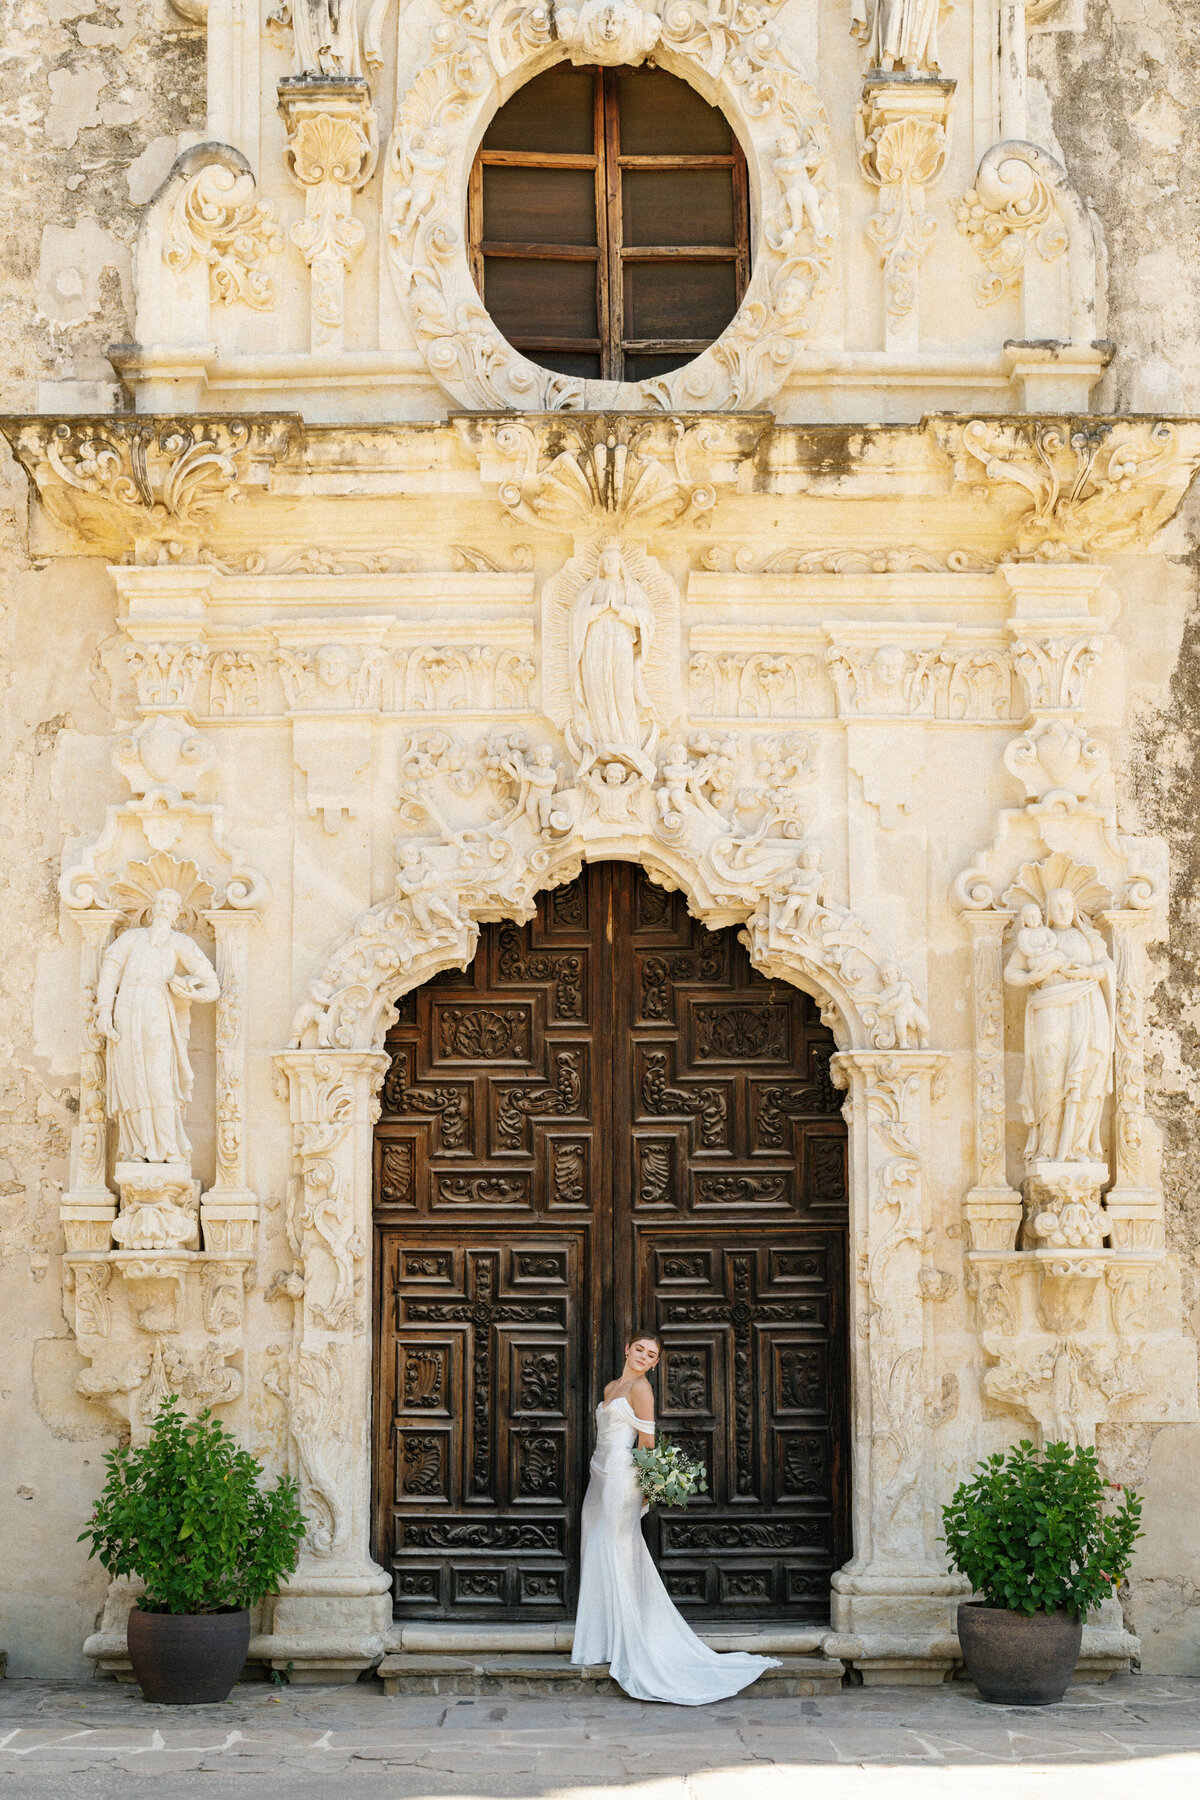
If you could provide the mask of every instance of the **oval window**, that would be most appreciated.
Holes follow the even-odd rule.
[[[729,323],[742,299],[750,274],[747,177],[744,157],[727,120],[682,80],[652,67],[576,68],[564,62],[529,82],[494,116],[472,170],[468,200],[468,229],[472,275],[490,316],[514,348],[546,368],[572,376],[635,381],[673,371],[708,347]]]

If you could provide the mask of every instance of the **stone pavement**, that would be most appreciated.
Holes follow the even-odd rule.
[[[850,1688],[821,1699],[756,1698],[754,1692],[696,1712],[600,1697],[555,1700],[408,1695],[386,1699],[376,1682],[322,1689],[243,1684],[226,1705],[187,1709],[149,1707],[132,1685],[0,1681],[0,1800],[104,1800],[242,1797],[247,1800],[599,1800],[943,1800],[1196,1800],[1200,1793],[1200,1681],[1125,1675],[1104,1686],[1073,1688],[1059,1707],[1037,1710],[990,1707],[964,1682],[933,1689]]]

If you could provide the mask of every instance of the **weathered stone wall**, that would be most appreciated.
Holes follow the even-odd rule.
[[[1187,0],[1173,6],[1149,0],[1092,1],[1084,33],[1041,33],[1031,41],[1031,134],[1057,149],[1103,222],[1108,254],[1108,333],[1118,351],[1094,402],[1097,410],[1187,412],[1200,408],[1200,345],[1194,325],[1200,303],[1200,68],[1196,56],[1197,8]],[[1200,773],[1200,678],[1197,674],[1200,505],[1193,494],[1162,540],[1166,565],[1148,565],[1127,605],[1137,628],[1139,666],[1129,672],[1138,707],[1131,718],[1121,822],[1167,837],[1172,855],[1171,947],[1156,958],[1158,982],[1151,1019],[1150,1102],[1163,1132],[1168,1244],[1180,1257],[1190,1328],[1200,1333],[1200,1183],[1197,1179],[1196,1105],[1200,1098],[1200,838],[1195,825]],[[1192,1426],[1101,1433],[1110,1475],[1145,1489],[1145,1536],[1126,1603],[1127,1620],[1142,1637],[1144,1667],[1200,1671],[1199,1572],[1191,1545],[1194,1499],[1200,1480],[1200,1433]]]
[[[6,1448],[0,1494],[0,1542],[28,1546],[28,1555],[6,1562],[0,1629],[13,1673],[82,1671],[82,1643],[101,1605],[106,1578],[76,1542],[116,1429],[73,1388],[80,1365],[62,1315],[57,1200],[67,1180],[67,1135],[74,1120],[76,948],[61,943],[56,883],[66,842],[94,838],[114,789],[107,763],[111,721],[98,649],[115,628],[115,595],[99,562],[57,561],[39,568],[29,554],[25,479],[9,464],[2,502],[4,612],[0,622],[0,880],[7,951],[0,972],[0,1439]],[[0,111],[1,403],[5,411],[103,409],[120,401],[106,346],[131,335],[131,253],[139,212],[183,145],[204,136],[204,37],[165,5],[56,1],[4,9],[5,105]],[[1031,135],[1058,152],[1104,223],[1109,263],[1109,333],[1118,354],[1094,401],[1098,410],[1200,411],[1200,139],[1194,3],[1091,5],[1086,31],[1040,33],[1031,41]],[[1195,585],[1200,562],[1200,502],[1193,498],[1163,536],[1158,555],[1120,565],[1124,611],[1118,626],[1132,704],[1123,745],[1113,741],[1124,829],[1167,836],[1174,866],[1170,951],[1157,954],[1149,1101],[1163,1131],[1169,1246],[1180,1258],[1192,1330],[1200,1334],[1200,1201],[1194,1109],[1200,1098],[1200,858],[1194,829],[1200,770],[1200,622]],[[1200,1473],[1200,1427],[1146,1425],[1101,1430],[1109,1473],[1145,1487],[1147,1536],[1126,1608],[1148,1666],[1200,1672],[1200,1626],[1186,1612],[1200,1594],[1192,1521]],[[937,198],[949,233],[953,195]]]

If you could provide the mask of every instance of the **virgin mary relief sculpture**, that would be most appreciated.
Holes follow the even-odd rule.
[[[221,991],[213,965],[185,934],[174,929],[182,904],[179,893],[165,887],[155,894],[148,926],[128,929],[119,935],[103,958],[97,991],[98,1027],[107,1040],[108,1109],[118,1128],[118,1161],[190,1165],[191,1148],[184,1129],[184,1109],[191,1096],[193,1079],[188,1053],[188,1018],[190,1003],[217,1001]]]
[[[1027,1170],[1040,1162],[1104,1162],[1100,1125],[1105,1099],[1112,1090],[1114,1045],[1114,967],[1100,935],[1081,912],[1072,890],[1059,886],[1047,893],[1045,922],[1036,903],[1023,907],[1014,952],[1005,969],[1005,980],[1013,987],[1026,989],[1023,1081],[1019,1098],[1021,1116],[1030,1127],[1024,1154]]]
[[[652,754],[658,734],[644,680],[644,663],[654,639],[655,619],[649,596],[628,568],[620,548],[608,545],[601,551],[595,575],[583,585],[571,610],[568,626],[568,651],[572,682],[572,751],[579,759],[578,775],[583,776],[594,765],[622,764],[652,780],[655,772]]]

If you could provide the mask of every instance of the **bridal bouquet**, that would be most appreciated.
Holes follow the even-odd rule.
[[[665,1507],[686,1507],[696,1492],[707,1492],[706,1468],[703,1463],[690,1461],[681,1448],[663,1438],[652,1448],[635,1448],[632,1452],[637,1484],[647,1505]]]

